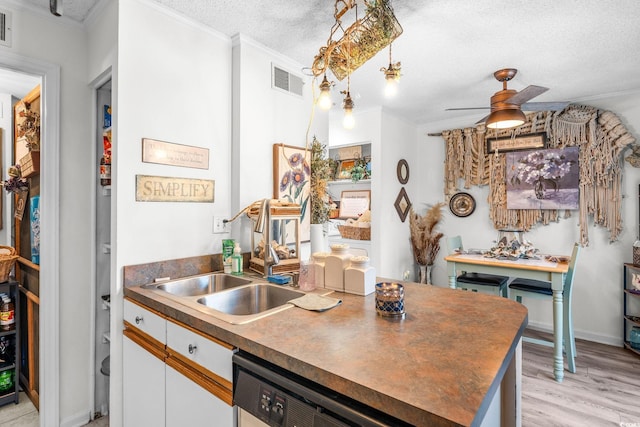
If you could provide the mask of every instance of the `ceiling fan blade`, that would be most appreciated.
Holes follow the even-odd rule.
[[[557,101],[559,102],[537,102],[525,103],[520,106],[523,111],[560,111],[567,107],[571,103],[567,101],[561,101],[563,102]]]
[[[547,91],[549,89],[544,87],[534,85],[530,85],[525,88],[517,93],[513,96],[505,101],[510,104],[520,105],[537,96]]]
[[[489,117],[489,115],[486,116],[476,122],[475,124],[478,124],[486,122],[486,121]]]
[[[445,111],[454,111],[473,110],[487,110],[491,108],[487,106],[488,107],[468,107],[450,108],[446,108]]]

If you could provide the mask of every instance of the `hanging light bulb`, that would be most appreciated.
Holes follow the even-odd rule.
[[[331,92],[331,88],[332,84],[327,80],[326,73],[319,87],[320,89],[320,94],[318,98],[318,105],[321,109],[325,110],[329,110],[332,105]]]
[[[346,95],[343,101],[343,108],[345,113],[343,120],[343,127],[346,129],[353,129],[355,125],[355,120],[353,116],[353,111],[354,103],[350,95],[349,90],[340,92]]]
[[[401,74],[401,62],[393,63],[392,60],[392,54],[391,43],[389,46],[389,64],[388,68],[381,67],[380,71],[384,73],[386,82],[385,89],[385,97],[391,97],[396,95],[398,83],[400,79]]]

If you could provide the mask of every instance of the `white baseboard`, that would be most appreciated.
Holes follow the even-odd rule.
[[[61,420],[60,427],[78,427],[86,425],[90,420],[90,414],[87,412],[84,412],[68,417],[63,420]]]
[[[598,334],[591,332],[574,329],[575,337],[578,339],[614,346],[621,347],[623,346],[623,340],[618,336],[614,337],[607,335]],[[529,321],[528,328],[542,332],[553,333],[553,328],[552,324],[533,322]]]

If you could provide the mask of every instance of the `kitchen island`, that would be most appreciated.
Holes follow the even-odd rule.
[[[365,297],[339,293],[332,294],[344,300],[341,305],[325,312],[313,312],[294,307],[244,325],[233,325],[173,301],[152,290],[132,285],[125,288],[125,296],[168,317],[328,388],[413,425],[481,425],[486,415],[495,418],[496,406],[503,425],[519,425],[519,370],[521,355],[521,337],[527,322],[527,310],[522,305],[500,297],[412,283],[405,283],[406,319],[391,320],[376,315],[373,294]]]

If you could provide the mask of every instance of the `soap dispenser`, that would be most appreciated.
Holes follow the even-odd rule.
[[[236,242],[234,248],[234,252],[231,258],[231,263],[232,265],[231,270],[231,274],[236,275],[243,275],[243,258],[240,247],[238,242]]]

